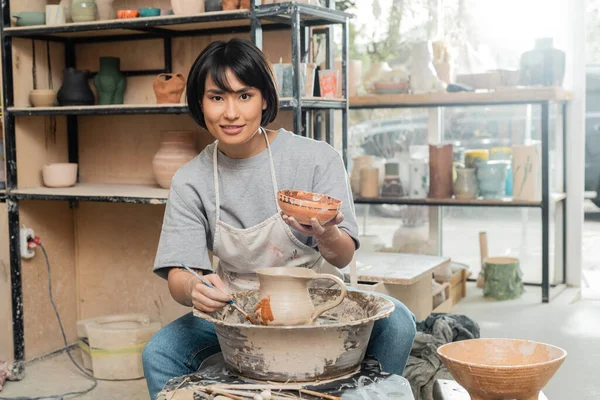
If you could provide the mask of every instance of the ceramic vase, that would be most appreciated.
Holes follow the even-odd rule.
[[[203,13],[205,10],[205,4],[204,0],[171,0],[172,9],[175,15],[193,15]]]
[[[478,186],[477,179],[475,174],[476,170],[472,168],[456,168],[457,177],[453,185],[453,191],[456,199],[463,200],[469,200],[476,199],[478,192]]]
[[[112,20],[117,18],[117,14],[113,6],[115,0],[96,0],[98,13],[98,20]]]
[[[513,146],[513,158],[512,165],[513,185],[512,183],[513,196],[515,200],[534,201],[541,201],[541,153],[539,145],[531,144],[533,145],[517,145]]]
[[[194,137],[194,132],[190,131],[163,131],[159,149],[155,155],[152,162],[154,175],[159,185],[163,188],[170,188],[172,178],[176,171],[182,166],[193,159],[198,154],[196,147]]]
[[[502,160],[494,160],[483,163],[477,168],[476,175],[479,189],[479,193],[483,198],[490,199],[497,199],[505,196],[507,171],[507,168],[510,162]]]
[[[180,103],[182,94],[185,88],[186,82],[184,76],[181,74],[168,74],[164,73],[157,76],[153,82],[153,86],[156,98],[157,104],[161,104]]]
[[[120,70],[120,59],[116,57],[100,57],[100,69],[93,81],[98,93],[99,103],[101,105],[124,104],[124,95],[126,87],[126,79],[124,75]]]
[[[402,184],[400,180],[399,171],[400,170],[398,162],[387,162],[385,165],[385,175],[383,185],[381,192],[382,197],[400,197],[404,196],[404,190]]]
[[[93,21],[97,19],[97,5],[95,0],[71,0],[70,12],[73,22],[88,22]]]
[[[373,160],[371,156],[367,155],[360,155],[352,157],[352,169],[350,175],[350,179],[351,189],[354,195],[358,195],[360,192],[360,172],[362,168],[367,168],[373,166]]]
[[[412,60],[410,68],[410,86],[413,93],[421,93],[437,91],[443,88],[442,82],[439,79],[432,62],[433,60],[433,53],[431,41],[415,42],[412,47]]]
[[[526,85],[562,86],[565,73],[566,57],[564,52],[553,47],[553,38],[542,38],[536,40],[534,49],[526,52],[521,56],[520,65],[520,85]]]
[[[454,157],[452,144],[445,144],[441,145],[429,145],[429,190],[428,197],[439,199],[451,198],[453,193],[453,181],[452,177],[453,167],[453,161]]]
[[[379,168],[375,167],[365,167],[360,170],[360,196],[364,198],[371,198],[378,197],[380,192],[379,178],[380,172]]]
[[[410,162],[409,183],[409,197],[416,198],[422,199],[426,198],[429,190],[429,164],[427,158],[411,158]]]
[[[78,70],[74,68],[65,68],[63,83],[57,94],[57,98],[59,105],[64,106],[87,105],[93,105],[95,101],[94,95],[89,85],[88,80],[89,72],[86,70]]]

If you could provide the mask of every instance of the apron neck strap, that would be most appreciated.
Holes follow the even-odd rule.
[[[259,127],[263,134],[265,139],[269,157],[270,171],[272,183],[272,187],[276,208],[279,214],[281,212],[277,198],[278,187],[276,177],[276,172],[273,159],[269,141],[266,131],[263,127]],[[219,221],[220,217],[220,194],[219,190],[218,167],[217,159],[218,155],[218,141],[216,141],[213,153],[213,173],[215,196],[216,217],[216,221]]]

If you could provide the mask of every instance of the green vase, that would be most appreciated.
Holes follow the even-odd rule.
[[[124,104],[124,94],[126,87],[126,79],[124,75],[120,70],[120,59],[116,57],[100,57],[100,69],[94,80],[94,84],[98,92],[99,99],[98,104],[103,105]]]

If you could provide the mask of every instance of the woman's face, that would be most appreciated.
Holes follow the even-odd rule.
[[[206,79],[204,94],[202,100],[202,108],[208,130],[221,144],[232,145],[243,144],[252,138],[259,128],[262,116],[262,111],[267,107],[260,91],[241,82],[231,70],[227,70],[226,77],[232,92],[225,91],[218,87],[209,74]]]

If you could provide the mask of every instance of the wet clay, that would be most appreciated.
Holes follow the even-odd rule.
[[[439,348],[438,353],[446,366],[458,383],[466,389],[473,400],[537,400],[541,390],[548,382],[562,364],[566,356],[566,351],[558,347],[532,341],[513,339],[476,339],[450,343]]]
[[[307,382],[336,378],[356,370],[365,355],[368,342],[375,320],[388,317],[394,309],[394,303],[382,297],[366,293],[349,291],[340,305],[324,313],[315,324],[294,326],[252,325],[238,312],[229,306],[209,315],[194,309],[194,315],[213,322],[226,365],[235,373],[252,379],[282,382]],[[234,293],[234,302],[246,311],[255,309],[259,304],[258,290]],[[314,288],[309,290],[310,296],[315,307],[328,303],[339,294],[339,290]]]

